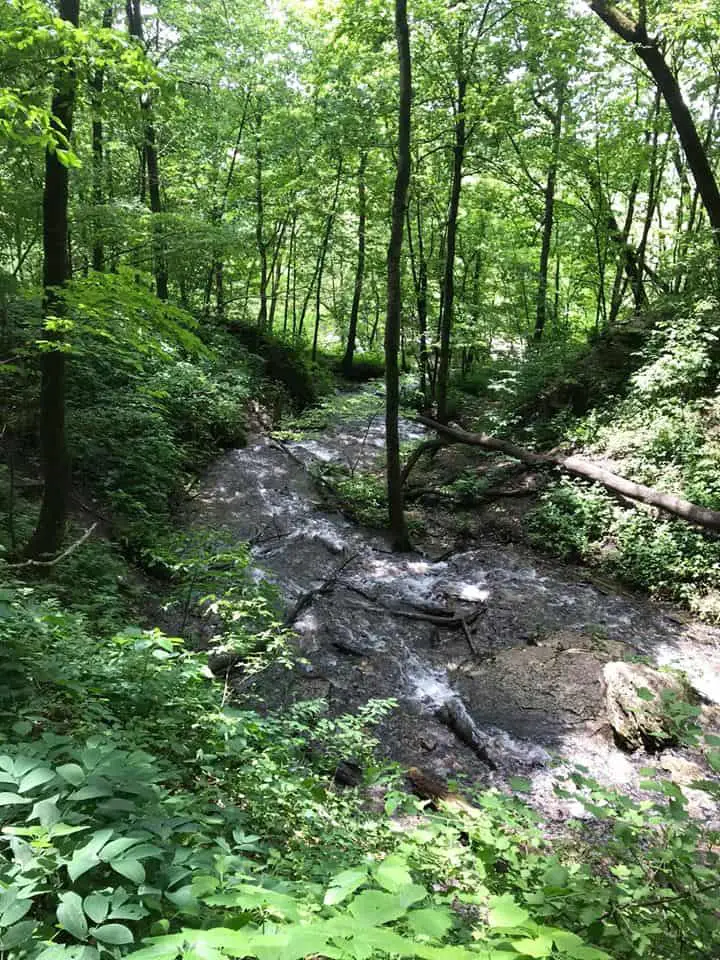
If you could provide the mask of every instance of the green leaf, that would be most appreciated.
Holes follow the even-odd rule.
[[[25,793],[54,779],[56,775],[54,770],[47,767],[40,767],[33,770],[21,779],[18,789],[20,793]]]
[[[50,827],[59,822],[61,815],[56,803],[60,795],[56,796],[39,801],[35,803],[31,812],[27,818],[28,822],[37,819],[43,827]]]
[[[12,903],[7,906],[0,917],[0,926],[5,927],[10,927],[14,925],[26,915],[33,905],[33,901],[29,899],[15,899]]]
[[[396,920],[405,915],[407,909],[398,896],[380,891],[371,890],[362,892],[352,900],[349,906],[350,913],[360,922],[368,926],[378,926]]]
[[[5,806],[18,805],[32,802],[30,798],[23,797],[16,793],[0,792],[0,806]]]
[[[341,872],[332,878],[330,886],[325,895],[324,900],[325,905],[336,905],[342,902],[364,883],[368,878],[368,873],[366,869],[352,869]]]
[[[102,860],[109,861],[117,858],[131,847],[139,844],[141,842],[136,838],[126,838],[122,837],[108,843],[102,850],[99,855]]]
[[[87,939],[88,929],[81,898],[77,893],[71,891],[61,895],[61,901],[57,908],[57,918],[62,928],[66,930],[78,939],[83,940]]]
[[[569,877],[569,871],[563,867],[556,865],[547,870],[544,875],[544,881],[545,885],[555,888],[564,888],[567,884]]]
[[[111,868],[121,875],[137,884],[144,883],[146,875],[142,862],[132,859],[117,859],[110,862]]]
[[[373,873],[379,885],[389,892],[393,893],[398,892],[401,888],[412,884],[412,878],[406,863],[401,857],[391,856],[381,862],[374,868]]]
[[[4,931],[0,940],[0,950],[6,951],[13,949],[30,940],[38,924],[33,920],[28,920],[15,924]]]
[[[83,904],[84,910],[88,917],[96,924],[102,923],[108,915],[110,904],[109,898],[99,894],[91,894],[85,898]]]
[[[512,941],[512,944],[515,950],[522,955],[537,958],[544,958],[552,955],[553,949],[553,939],[546,935],[542,935],[535,938]]]
[[[500,897],[491,897],[488,921],[491,927],[515,928],[521,926],[529,920],[529,913],[518,905],[510,894],[506,894]]]
[[[446,908],[427,908],[410,911],[408,915],[408,923],[415,934],[434,938],[440,940],[445,936],[453,924],[453,917]]]
[[[75,763],[68,763],[57,767],[57,773],[65,780],[72,785],[77,787],[86,780],[85,774],[81,766]]]
[[[122,945],[134,942],[134,938],[130,929],[123,924],[111,923],[101,926],[91,928],[90,933],[98,940],[104,943],[115,945]]]

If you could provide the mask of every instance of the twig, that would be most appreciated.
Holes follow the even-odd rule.
[[[313,602],[316,597],[321,595],[337,584],[340,574],[361,554],[355,553],[344,561],[340,565],[332,574],[317,587],[305,592],[301,596],[288,614],[285,619],[285,625],[289,627],[293,625],[297,620],[302,612]]]
[[[479,654],[475,641],[472,635],[466,618],[463,618],[461,622],[471,653],[477,657]]]
[[[45,568],[55,566],[74,552],[88,540],[98,526],[96,521],[82,536],[79,540],[72,544],[64,551],[56,557],[50,560],[43,561],[31,559],[15,564],[6,565],[11,569],[19,569],[31,567],[36,567]]]

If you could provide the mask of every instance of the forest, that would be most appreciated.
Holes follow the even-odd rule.
[[[431,960],[711,960],[720,956],[720,0],[98,0],[0,0],[0,960],[368,960],[403,957]]]

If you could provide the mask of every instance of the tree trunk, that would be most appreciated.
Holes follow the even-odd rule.
[[[666,103],[707,214],[716,243],[720,245],[720,191],[706,150],[701,140],[691,114],[684,100],[678,80],[665,59],[661,39],[649,36],[644,24],[635,22],[622,12],[605,0],[586,0],[594,12],[622,39],[633,46],[635,52],[645,64],[657,85]]]
[[[559,83],[557,89],[557,103],[552,115],[552,149],[544,196],[544,213],[536,309],[534,341],[541,342],[546,322],[548,289],[548,272],[554,224],[556,185],[560,151],[565,94],[564,84]]]
[[[467,81],[461,71],[457,79],[457,99],[455,105],[455,139],[453,153],[453,169],[450,201],[447,222],[442,312],[440,330],[440,347],[436,385],[437,415],[440,422],[446,422],[448,415],[447,407],[451,353],[451,338],[454,316],[454,278],[458,215],[461,191],[466,140],[465,97],[467,88]]]
[[[614,493],[647,504],[686,521],[709,529],[720,530],[720,512],[693,504],[683,499],[631,481],[612,473],[596,464],[576,456],[566,457],[554,454],[541,454],[521,448],[510,442],[484,434],[470,433],[462,429],[445,425],[424,416],[418,416],[420,422],[446,436],[452,441],[497,451],[534,466],[554,466],[571,474],[600,484]]]
[[[142,94],[140,103],[143,116],[144,142],[144,160],[147,167],[147,187],[149,195],[151,213],[153,214],[153,254],[157,296],[162,300],[168,300],[168,275],[163,228],[156,220],[163,212],[156,132],[153,120],[152,102],[149,96]],[[144,46],[144,32],[140,0],[127,0],[126,7],[129,33]]]
[[[419,344],[418,355],[418,364],[420,375],[420,389],[425,407],[430,406],[430,394],[428,382],[429,358],[427,334],[428,269],[423,235],[420,199],[416,199],[417,257],[412,242],[412,232],[409,213],[407,219],[408,242],[416,296]]]
[[[393,549],[400,551],[409,548],[409,540],[405,524],[399,438],[399,378],[398,359],[400,340],[402,308],[401,264],[405,214],[410,176],[411,157],[410,152],[412,86],[409,30],[407,16],[407,0],[395,0],[395,27],[399,66],[399,96],[397,169],[394,189],[390,240],[387,259],[387,305],[385,337],[386,383],[386,434],[387,482],[390,531]]]
[[[326,225],[316,270],[316,312],[312,350],[312,360],[316,359],[318,343],[320,322],[321,291],[323,274],[337,209],[342,173],[343,162],[341,157],[338,162],[335,190],[332,206],[326,220]],[[306,311],[303,307],[303,316]]]
[[[37,525],[25,552],[30,559],[57,553],[64,537],[70,482],[70,470],[65,437],[65,388],[66,354],[62,348],[60,332],[49,329],[45,335],[50,344],[41,357],[39,440],[43,479],[43,496]],[[44,313],[48,320],[62,317],[65,309],[62,297],[62,287],[71,277],[69,257],[68,226],[69,183],[68,168],[61,163],[56,152],[46,149],[43,203],[43,257]],[[58,73],[52,104],[52,125],[57,134],[71,140],[76,91],[76,72],[70,64],[64,71]],[[78,27],[80,0],[59,0],[58,10],[60,18]]]
[[[364,276],[366,251],[366,221],[367,217],[366,180],[367,151],[362,147],[360,155],[360,161],[358,171],[358,233],[357,262],[353,297],[346,348],[342,363],[342,369],[345,375],[349,376],[352,370],[353,359],[356,345],[357,332]]]
[[[92,255],[93,270],[104,273],[105,267],[105,254],[103,236],[103,226],[98,227],[99,208],[104,204],[104,136],[102,116],[102,106],[105,70],[101,68],[96,71],[91,83],[91,100],[93,116],[92,123],[93,191],[93,203],[95,207]],[[104,10],[102,25],[104,29],[111,29],[115,12],[111,4]]]

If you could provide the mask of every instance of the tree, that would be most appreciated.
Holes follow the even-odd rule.
[[[152,101],[149,93],[143,93],[140,100],[143,119],[143,155],[147,170],[147,181],[151,212],[153,216],[154,258],[154,266],[157,296],[162,300],[168,300],[168,272],[163,227],[157,219],[163,212],[156,129],[154,123]],[[127,0],[126,6],[129,34],[144,46],[144,37],[143,16],[140,0]]]
[[[357,261],[353,294],[346,348],[342,363],[342,369],[347,377],[351,374],[355,349],[365,268],[366,250],[367,194],[366,176],[367,158],[367,150],[363,147],[360,152],[360,157],[358,171],[358,216]]]
[[[387,479],[390,532],[394,549],[400,551],[409,547],[404,511],[399,438],[399,356],[402,312],[402,250],[411,162],[410,143],[411,131],[412,77],[410,42],[406,0],[395,0],[395,28],[399,69],[399,101],[396,176],[393,197],[391,231],[387,260],[387,304],[385,338],[386,380],[386,433]]]
[[[43,479],[43,496],[37,525],[26,550],[27,557],[35,558],[55,553],[63,541],[66,521],[70,480],[70,472],[65,433],[65,390],[66,356],[61,343],[64,309],[62,289],[71,276],[68,236],[69,174],[66,155],[55,145],[47,145],[45,155],[45,172],[43,202],[43,273],[44,303],[47,343],[41,358],[41,375],[39,437]],[[72,135],[77,81],[75,70],[71,61],[65,70],[58,70],[52,102],[52,124],[60,139],[69,142]],[[77,29],[79,25],[80,0],[58,0],[59,17]]]
[[[648,34],[646,18],[646,4],[642,2],[640,18],[636,22],[619,9],[605,0],[587,0],[591,9],[621,38],[633,47],[634,51],[647,67],[666,103],[710,222],[716,243],[720,246],[720,191],[705,147],[699,135],[691,113],[686,103],[676,75],[668,64],[663,51],[663,39],[658,36],[653,37]]]

